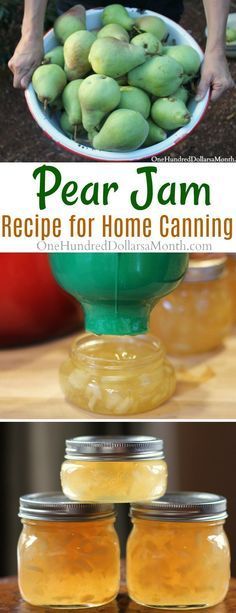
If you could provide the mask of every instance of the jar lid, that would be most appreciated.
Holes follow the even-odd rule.
[[[114,515],[114,505],[106,503],[102,504],[87,504],[75,502],[66,497],[60,492],[45,492],[25,495],[20,498],[20,502],[19,517],[27,519],[37,519],[43,521],[61,521],[65,522],[88,521],[108,517]]]
[[[194,282],[211,281],[220,278],[224,274],[227,260],[226,255],[221,257],[201,260],[192,260],[190,259],[188,268],[184,278],[184,282]]]
[[[97,460],[108,461],[118,461],[139,460],[153,458],[164,459],[163,441],[158,438],[150,436],[84,436],[66,440],[66,452],[65,459],[75,458],[76,459],[93,461]]]
[[[209,493],[191,492],[169,492],[159,499],[148,503],[135,503],[131,505],[131,516],[146,519],[150,519],[171,522],[186,522],[207,521],[223,520],[227,518],[227,501],[225,497]]]

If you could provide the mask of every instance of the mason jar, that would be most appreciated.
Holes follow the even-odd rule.
[[[212,494],[193,492],[176,492],[166,494],[162,499],[148,503],[139,503],[131,505],[131,514],[133,526],[127,545],[127,583],[129,595],[136,603],[162,609],[197,609],[214,606],[223,600],[228,590],[230,577],[230,554],[228,541],[224,529],[224,524],[227,517],[226,501],[224,497]]]
[[[235,323],[236,319],[236,254],[234,254],[230,253],[228,257],[227,263],[228,273],[229,287],[232,299],[233,315],[233,320]]]
[[[130,502],[140,500],[150,500],[161,497],[165,493],[167,485],[167,466],[164,455],[163,442],[160,438],[145,436],[118,436],[114,437],[86,436],[67,440],[66,445],[65,459],[61,469],[61,483],[64,494],[72,500],[97,503],[110,502],[119,503]]]
[[[182,283],[173,293],[161,300],[158,306],[153,309],[150,322],[151,332],[157,334],[163,343],[168,353],[175,355],[193,354],[210,351],[220,346],[229,332],[233,321],[232,300],[225,257],[218,257],[217,259],[195,260],[190,260],[189,267]]]
[[[77,339],[72,348],[70,356],[60,369],[60,380],[63,391],[67,399],[79,408],[95,413],[118,416],[137,414],[155,409],[169,398],[174,393],[176,382],[175,372],[173,367],[166,357],[161,344],[158,340],[150,335],[126,336],[98,336],[85,334]]]
[[[115,598],[119,589],[119,573],[120,561],[118,537],[114,528],[115,514],[113,504],[97,504],[89,505],[73,503],[60,493],[38,493],[20,497],[20,516],[23,526],[18,545],[18,578],[20,592],[24,600],[32,605],[48,607],[93,607],[106,604]]]

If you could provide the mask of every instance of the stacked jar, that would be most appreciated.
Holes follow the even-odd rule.
[[[223,600],[228,588],[230,572],[230,559],[228,542],[223,527],[227,515],[225,498],[215,495],[183,492],[166,494],[167,482],[167,471],[162,440],[155,437],[134,436],[122,437],[79,437],[66,441],[65,459],[61,471],[62,493],[47,493],[26,495],[20,498],[20,515],[23,525],[18,547],[18,565],[19,585],[22,597],[32,605],[47,607],[65,607],[84,608],[104,605],[114,600],[119,590],[120,557],[118,537],[114,528],[115,516],[114,503],[131,502],[131,518],[134,526],[127,543],[127,575],[128,593],[134,602],[154,607],[175,609],[213,606]]]

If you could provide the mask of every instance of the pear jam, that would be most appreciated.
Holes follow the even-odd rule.
[[[230,554],[228,541],[224,529],[224,522],[227,516],[226,507],[226,499],[218,495],[190,492],[176,492],[167,494],[161,499],[148,504],[138,503],[131,506],[131,512],[133,527],[127,543],[127,583],[129,595],[136,603],[161,609],[175,610],[182,609],[197,609],[211,607],[223,601],[228,591],[230,576]]]
[[[166,358],[161,344],[153,337],[148,335],[128,336],[90,335],[86,334],[79,338],[73,346],[70,358],[63,364],[60,370],[60,380],[63,391],[68,400],[80,408],[96,413],[118,416],[136,414],[152,410],[167,400],[174,392],[176,383],[174,369]]]
[[[186,275],[182,283],[174,292],[160,301],[158,307],[154,307],[151,316],[151,331],[159,336],[168,353],[175,355],[187,355],[210,351],[220,346],[229,332],[233,321],[232,300],[226,267],[226,258],[222,257],[217,259],[200,261],[196,260],[191,261]]]
[[[18,578],[20,593],[24,600],[31,605],[47,607],[94,607],[106,604],[115,598],[119,589],[119,569],[120,565],[119,542],[114,526],[115,516],[113,505],[88,505],[72,503],[60,493],[43,493],[23,496],[20,500],[20,516],[23,524],[23,528],[18,545]]]
[[[147,501],[163,496],[167,486],[167,466],[164,455],[162,440],[155,437],[143,436],[91,437],[80,437],[66,441],[66,452],[65,459],[61,469],[61,483],[64,494],[72,500],[97,503],[110,502],[123,503],[141,500]]]
[[[235,323],[236,319],[236,254],[230,254],[227,260],[228,276],[229,287],[232,299],[233,316],[233,320]]]

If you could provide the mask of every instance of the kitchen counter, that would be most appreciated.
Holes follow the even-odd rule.
[[[23,602],[18,591],[17,582],[16,578],[11,577],[0,580],[0,613],[9,613],[13,612],[18,613],[51,613],[52,609],[48,608],[37,607],[33,607]],[[123,585],[119,595],[116,600],[106,606],[92,609],[94,612],[103,613],[150,613],[156,611],[155,609],[139,606],[129,600],[127,594],[125,585]],[[206,610],[210,613],[235,613],[236,609],[236,579],[232,579],[230,589],[226,600],[221,604]],[[66,610],[72,613],[76,609]],[[53,609],[55,611],[61,611],[61,609]],[[167,609],[165,613],[169,613]]]

